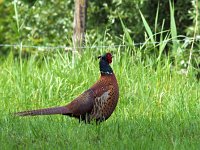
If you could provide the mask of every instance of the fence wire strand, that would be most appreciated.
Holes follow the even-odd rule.
[[[86,46],[79,47],[65,46],[60,45],[56,46],[41,46],[31,45],[15,44],[0,44],[0,47],[5,47],[20,48],[18,47],[23,48],[30,48],[35,49],[42,50],[46,49],[45,50],[49,49],[53,50],[54,49],[63,49],[73,51],[71,50],[78,49],[88,49],[105,48],[109,48],[114,47],[112,48],[120,47],[124,47],[139,46],[150,45],[154,45],[158,44],[157,45],[165,43],[176,42],[184,42],[184,45],[186,45],[190,44],[193,40],[196,41],[200,41],[200,36],[198,36],[194,38],[184,36],[180,36],[185,39],[177,40],[170,40],[170,39],[162,41],[163,42],[149,42],[133,43],[132,45],[130,44],[111,45],[102,45]]]

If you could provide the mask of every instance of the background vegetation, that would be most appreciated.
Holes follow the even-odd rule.
[[[0,144],[3,149],[33,149],[37,148],[44,149],[124,149],[199,149],[200,128],[199,123],[200,101],[199,88],[200,68],[199,17],[199,1],[191,0],[180,1],[176,0],[171,2],[152,0],[115,0],[89,1],[88,6],[87,34],[85,48],[81,53],[75,53],[76,58],[74,62],[72,52],[62,48],[54,48],[58,46],[72,46],[73,21],[74,1],[54,0],[22,0],[8,1],[0,0],[0,44],[16,44],[20,46],[0,46],[0,104],[2,108],[0,112]],[[112,66],[120,86],[120,99],[116,111],[107,121],[98,126],[92,125],[79,124],[77,120],[63,116],[50,116],[27,118],[14,117],[12,113],[22,110],[40,108],[66,104],[93,84],[99,77],[98,63],[96,56],[109,50],[115,55]],[[41,46],[39,47],[25,47],[28,46]],[[56,46],[46,48],[43,46]]]
[[[70,45],[70,41],[72,34],[72,29],[74,1],[55,0],[17,0],[16,3],[17,19],[14,4],[14,2],[6,1],[2,0],[0,6],[1,18],[0,22],[1,26],[1,31],[5,36],[1,36],[0,43],[15,43],[19,40],[23,40],[24,43],[35,44],[61,44]],[[155,26],[155,20],[157,8],[159,8],[159,10],[156,30],[159,31],[162,27],[163,20],[165,21],[164,26],[164,30],[169,30],[170,26],[170,10],[169,1],[162,1],[154,0],[150,1],[142,0],[105,0],[101,1],[96,0],[88,2],[88,9],[87,32],[91,40],[103,35],[105,32],[109,33],[114,40],[113,42],[119,42],[117,39],[124,34],[124,32],[121,25],[120,18],[126,23],[126,26],[133,40],[139,42],[144,41],[144,26],[139,11],[140,10],[148,21],[148,22],[152,30]],[[182,1],[174,0],[173,3],[175,7],[174,14],[176,21],[178,35],[187,35],[192,36],[194,31],[195,15],[196,15],[195,8],[195,0],[188,0]]]

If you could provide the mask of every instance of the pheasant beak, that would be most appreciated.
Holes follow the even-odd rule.
[[[99,56],[97,58],[99,59],[103,56]]]

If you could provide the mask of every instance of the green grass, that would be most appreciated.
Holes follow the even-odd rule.
[[[177,74],[175,70],[171,70],[167,62],[162,66],[158,66],[156,70],[151,64],[138,63],[135,57],[130,55],[128,50],[122,51],[114,51],[114,58],[112,66],[118,80],[120,89],[120,96],[118,105],[112,116],[105,122],[97,126],[90,124],[78,123],[78,121],[69,117],[59,115],[51,116],[24,117],[17,117],[12,114],[18,111],[54,106],[64,105],[90,87],[99,77],[98,61],[96,58],[101,52],[91,52],[87,49],[82,55],[77,57],[74,67],[72,67],[71,54],[56,53],[43,56],[32,55],[29,59],[21,59],[13,58],[12,53],[0,66],[0,103],[1,107],[0,112],[0,141],[1,149],[143,149],[198,149],[200,146],[200,94],[199,92],[200,86],[192,72],[187,76]]]

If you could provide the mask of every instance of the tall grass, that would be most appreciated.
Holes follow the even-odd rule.
[[[162,67],[156,70],[151,66],[136,62],[135,56],[131,55],[129,50],[122,51],[117,49],[113,52],[115,56],[113,62],[112,66],[118,80],[120,89],[120,99],[116,111],[109,119],[98,126],[94,125],[79,124],[77,120],[64,116],[57,115],[55,116],[48,116],[26,117],[24,118],[13,116],[13,112],[29,109],[33,109],[60,105],[64,105],[88,88],[99,78],[98,60],[96,58],[98,51],[94,52],[87,50],[77,59],[74,68],[71,67],[71,54],[59,52],[53,54],[53,56],[39,56],[33,55],[28,59],[23,59],[20,66],[20,59],[14,59],[11,53],[7,59],[0,67],[0,90],[0,103],[1,107],[0,126],[0,141],[2,149],[56,149],[138,149],[194,149],[200,146],[199,140],[200,134],[199,118],[200,106],[199,84],[192,73],[187,77],[180,75],[166,67]]]

